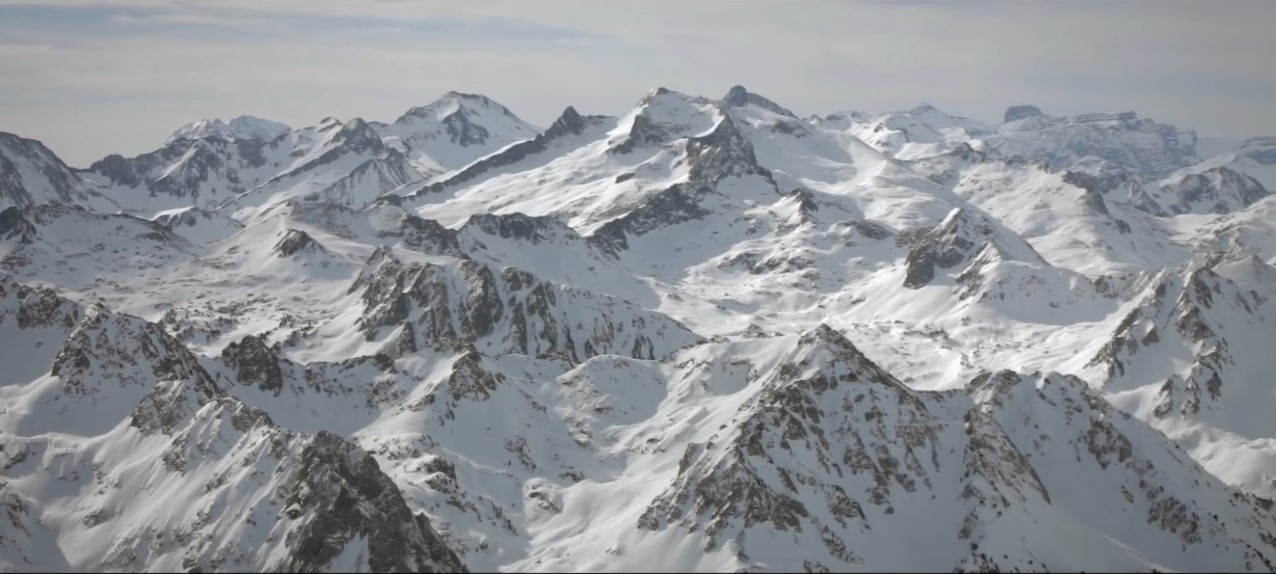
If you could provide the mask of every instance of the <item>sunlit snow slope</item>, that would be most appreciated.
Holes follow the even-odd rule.
[[[1031,105],[1012,105],[999,125],[986,124],[925,105],[893,112],[804,115],[737,85],[716,99],[655,87],[627,109],[595,114],[569,106],[543,131],[483,95],[450,92],[387,123],[356,117],[294,127],[251,116],[188,123],[151,152],[72,168],[39,142],[0,132],[0,571],[1276,571],[1276,230],[1276,137],[1224,143],[1129,112],[1054,117]]]

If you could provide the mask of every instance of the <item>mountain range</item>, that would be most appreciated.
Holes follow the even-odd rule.
[[[188,123],[151,152],[72,168],[40,142],[0,131],[0,506],[0,571],[827,571],[1276,570],[1276,379],[1276,137],[1223,142],[1128,112],[1053,116],[1032,105],[1010,105],[1001,124],[990,125],[924,105],[885,114],[850,111],[805,116],[737,85],[717,100],[656,87],[619,115],[590,115],[570,107],[543,129],[483,95],[450,92],[389,122],[328,118],[305,128],[248,116]]]

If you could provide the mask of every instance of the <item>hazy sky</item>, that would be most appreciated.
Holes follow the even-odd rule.
[[[569,104],[584,113],[622,114],[654,86],[718,98],[733,84],[742,84],[803,115],[843,110],[890,111],[926,102],[953,113],[997,122],[1008,104],[1033,103],[1054,114],[1125,110],[1207,134],[1239,138],[1276,133],[1276,3],[1264,0],[1177,2],[1160,0],[1011,2],[903,1],[759,2],[736,0],[446,2],[437,0],[0,0],[0,129],[41,140],[72,165],[83,166],[109,153],[137,154],[157,148],[176,127],[193,120],[252,114],[302,127],[328,116],[390,121],[412,106],[426,104],[449,90],[484,93],[529,121],[545,127]]]

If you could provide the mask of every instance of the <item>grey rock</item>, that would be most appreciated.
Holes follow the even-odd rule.
[[[1014,106],[1010,106],[1006,111],[1004,115],[1004,122],[1010,122],[1029,117],[1039,116],[1043,115],[1042,111],[1037,107],[1032,105],[1018,105]]]

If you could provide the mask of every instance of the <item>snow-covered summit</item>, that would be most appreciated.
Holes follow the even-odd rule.
[[[1203,570],[1276,571],[1276,427],[1271,422],[1276,306],[1276,200],[1267,184],[1276,140],[1264,138],[1196,147],[1192,133],[1125,113],[1055,117],[1031,106],[1013,106],[1000,126],[988,126],[927,104],[881,113],[848,112],[799,117],[780,103],[736,85],[718,100],[659,87],[616,111],[568,107],[541,132],[486,96],[451,92],[388,123],[330,117],[297,129],[239,119],[194,125],[155,151],[70,169],[38,142],[0,133],[0,319],[0,570],[507,571]]]
[[[1196,136],[1194,132],[1139,117],[1135,112],[1095,113],[1064,117],[1046,115],[1033,106],[1016,106],[1007,110],[1005,123],[997,127],[996,132],[990,139],[990,143],[1005,155],[1042,160],[1055,167],[1064,167],[1089,158],[1100,160],[1116,169],[1125,170],[1150,178],[1162,177],[1177,169],[1199,162],[1195,148]]]
[[[100,193],[74,170],[68,166],[41,142],[0,131],[0,209],[11,206],[25,206],[50,202],[77,203],[110,212],[116,208],[114,202]]]
[[[459,168],[476,159],[514,142],[534,137],[540,130],[518,117],[506,107],[484,96],[451,91],[429,104],[410,109],[392,123],[381,129],[382,135],[393,145],[398,145],[416,163],[427,171],[444,172]]]
[[[173,132],[168,141],[183,139],[217,138],[227,140],[253,139],[269,141],[284,134],[288,133],[291,129],[288,125],[278,122],[246,115],[241,115],[226,122],[220,119],[205,119],[185,125]]]
[[[793,112],[760,95],[750,92],[744,86],[736,85],[731,88],[726,95],[722,98],[722,102],[729,107],[738,107],[746,105],[756,105],[777,114],[796,118]]]

